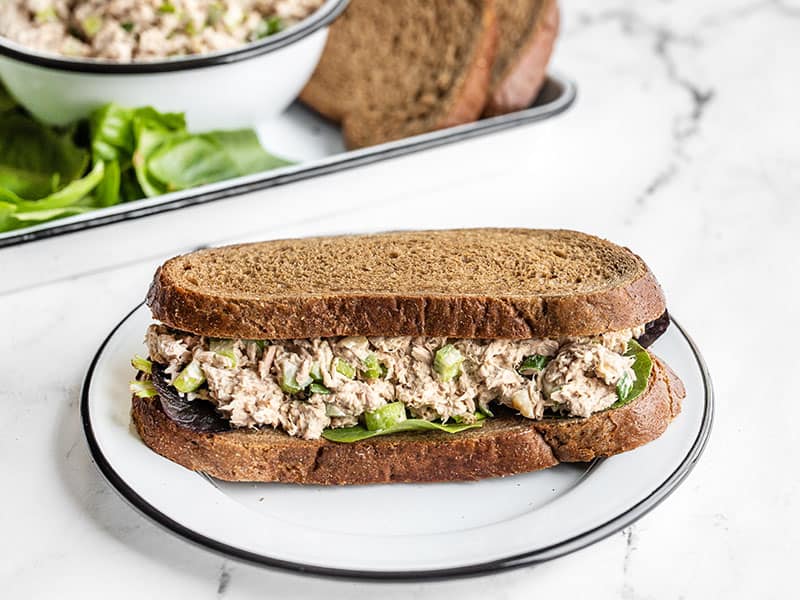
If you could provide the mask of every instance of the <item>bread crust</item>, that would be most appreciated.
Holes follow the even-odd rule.
[[[493,116],[528,108],[535,99],[545,80],[547,67],[559,32],[560,16],[557,0],[545,0],[540,17],[536,21],[520,51],[514,60],[508,65],[498,81],[491,87],[483,116]]]
[[[494,0],[485,0],[481,21],[483,26],[480,39],[472,61],[461,84],[459,92],[455,94],[454,101],[437,125],[437,129],[445,128],[472,122],[479,118],[487,101],[491,77],[491,70],[496,54],[499,33],[497,23]]]
[[[301,294],[291,292],[254,297],[226,295],[218,290],[188,285],[181,278],[188,259],[177,257],[166,262],[156,273],[147,297],[154,318],[177,329],[215,337],[247,339],[292,339],[349,335],[527,339],[535,337],[558,337],[592,335],[636,327],[658,318],[667,309],[664,296],[655,278],[641,259],[626,249],[613,246],[617,261],[624,259],[633,265],[626,279],[615,286],[594,291],[540,295],[514,293],[513,289],[506,294],[382,292],[366,293],[343,291],[326,293],[323,288],[313,293]],[[519,234],[521,230],[463,230],[436,233],[444,238],[465,234],[502,236],[506,234]],[[381,235],[349,238],[363,245],[365,252],[384,250]],[[263,245],[264,260],[269,260],[272,241]],[[402,241],[416,232],[394,235],[393,241]],[[335,238],[319,238],[330,243]],[[576,233],[585,240],[591,237]],[[426,283],[420,275],[420,286]]]
[[[141,438],[154,451],[187,468],[204,472],[221,480],[331,485],[407,482],[434,482],[475,480],[524,473],[551,467],[561,462],[583,462],[628,451],[657,438],[680,411],[685,392],[679,377],[654,356],[654,369],[648,387],[642,395],[627,406],[580,419],[533,421],[520,417],[500,417],[488,420],[482,428],[455,434],[431,432],[381,436],[354,443],[336,443],[323,440],[302,440],[271,429],[230,431],[221,433],[197,433],[178,425],[166,417],[157,398],[133,398],[132,419]]]

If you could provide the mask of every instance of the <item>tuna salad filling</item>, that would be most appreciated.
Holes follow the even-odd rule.
[[[321,6],[324,0],[2,0],[0,4],[0,35],[32,49],[74,57],[95,58],[121,62],[157,60],[171,57],[220,51],[235,48],[273,34],[307,17]]]
[[[146,343],[151,361],[160,365],[161,373],[182,398],[190,402],[210,402],[232,428],[273,427],[303,439],[316,439],[335,429],[359,427],[365,423],[370,430],[406,420],[441,424],[454,423],[463,428],[491,416],[499,403],[531,420],[550,416],[585,417],[607,409],[646,387],[650,364],[645,352],[634,340],[644,333],[644,327],[609,333],[589,338],[496,340],[396,337],[346,337],[271,341],[215,339],[178,331],[156,323],[147,330]],[[149,372],[149,361],[137,358],[133,364],[144,373]],[[646,373],[635,364],[643,353],[648,364]]]

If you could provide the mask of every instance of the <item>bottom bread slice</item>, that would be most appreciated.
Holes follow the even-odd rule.
[[[637,399],[622,408],[605,411],[584,419],[555,419],[535,421],[516,416],[489,418],[483,427],[454,434],[434,432],[414,432],[375,437],[355,443],[336,443],[325,440],[303,440],[272,429],[227,431],[219,433],[197,433],[170,420],[162,410],[158,398],[133,398],[132,419],[141,438],[154,451],[183,466],[227,481],[273,482],[332,485],[402,482],[433,482],[475,480],[530,472],[554,466],[561,462],[585,462],[631,450],[657,438],[680,412],[685,390],[677,374],[653,356],[653,373],[647,388]]]

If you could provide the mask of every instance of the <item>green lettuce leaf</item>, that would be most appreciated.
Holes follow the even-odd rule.
[[[148,156],[146,166],[149,176],[155,179],[169,191],[181,190],[235,177],[240,174],[235,163],[222,146],[213,139],[202,135],[180,134],[164,139]]]
[[[93,206],[98,207],[105,207],[112,206],[120,202],[120,193],[121,175],[119,163],[115,159],[105,164],[104,175],[94,191],[94,199]]]
[[[205,134],[205,137],[216,142],[221,146],[236,165],[238,175],[245,175],[273,169],[294,164],[293,162],[270,154],[263,149],[255,132],[250,129],[228,131],[215,131]]]
[[[0,114],[13,110],[17,107],[17,104],[0,81]]]
[[[617,387],[618,399],[610,408],[615,409],[626,405],[640,395],[647,387],[652,370],[652,361],[648,352],[634,340],[629,340],[625,355],[634,357],[634,362],[632,368],[635,375],[635,380],[631,381],[625,377],[618,383]]]
[[[92,210],[92,207],[74,206],[61,208],[23,212],[19,212],[3,213],[2,207],[0,207],[0,231],[10,231],[16,229],[33,226],[45,222],[79,214]]]
[[[147,123],[152,127],[158,127],[170,131],[186,131],[187,128],[184,113],[170,113],[160,112],[149,106],[133,109],[133,119],[136,121]]]
[[[60,209],[75,205],[86,197],[100,182],[103,178],[105,167],[103,162],[98,162],[90,172],[82,178],[73,181],[61,189],[38,200],[25,200],[8,190],[0,187],[0,200],[16,205],[16,213],[26,213],[41,210],[49,210]]]
[[[23,114],[12,112],[3,115],[0,119],[0,188],[5,190],[21,198],[34,199],[46,196],[56,191],[82,176],[89,162],[89,152],[76,146],[68,134],[61,134],[51,128],[40,124]]]
[[[112,104],[108,104],[90,114],[89,122],[92,156],[94,160],[117,161],[122,169],[129,166],[135,147],[132,123],[134,111]]]
[[[89,118],[76,124],[67,131],[38,123],[20,108],[0,83],[0,232],[116,204],[283,166],[292,163],[265,152],[253,130],[217,131],[204,134],[188,134],[184,115],[180,113],[161,113],[151,107],[131,109],[109,104],[94,111]]]
[[[484,421],[469,424],[465,423],[445,424],[437,423],[420,419],[408,419],[385,429],[370,431],[361,426],[323,430],[322,437],[330,441],[345,443],[354,442],[380,435],[386,435],[406,431],[419,431],[432,430],[450,433],[457,433],[469,429],[483,427]]]
[[[139,186],[147,197],[156,196],[167,192],[167,186],[151,175],[147,167],[147,163],[150,156],[163,143],[170,138],[172,131],[158,123],[147,119],[134,118],[133,127],[136,143],[136,147],[132,160]]]
[[[13,212],[16,212],[16,205],[11,203],[0,200],[0,232],[11,229]]]
[[[122,171],[120,179],[119,198],[121,202],[128,202],[146,197],[138,181],[137,176],[134,170],[132,168]]]
[[[250,130],[238,130],[234,131],[219,131],[203,134],[177,133],[165,138],[147,155],[146,166],[148,181],[156,180],[160,186],[169,191],[181,190],[292,164],[288,161],[271,155],[264,151],[254,131]]]

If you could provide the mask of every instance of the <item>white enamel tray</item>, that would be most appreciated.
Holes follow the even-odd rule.
[[[635,451],[590,464],[565,465],[532,474],[468,483],[377,485],[333,488],[276,484],[226,483],[188,470],[152,452],[141,441],[130,423],[128,383],[133,374],[129,361],[134,354],[145,354],[142,338],[150,319],[149,309],[139,305],[114,328],[96,354],[85,378],[81,404],[82,422],[93,459],[106,479],[133,507],[168,530],[211,551],[260,565],[320,575],[372,579],[416,580],[475,575],[523,566],[555,558],[592,544],[626,527],[659,504],[684,480],[700,456],[711,428],[713,401],[711,383],[705,364],[691,339],[675,322],[652,347],[679,375],[688,389],[682,412],[659,439]]]

